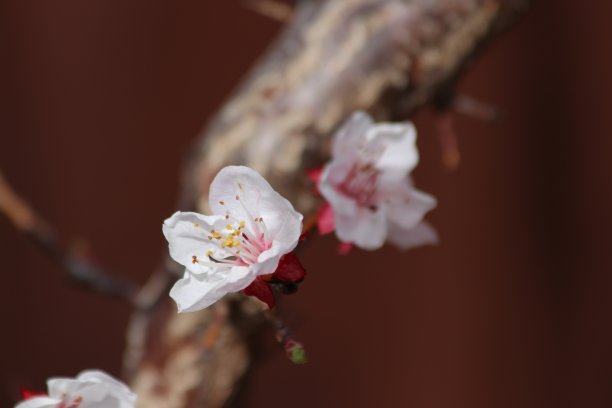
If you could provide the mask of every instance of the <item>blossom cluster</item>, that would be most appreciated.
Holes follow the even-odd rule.
[[[176,301],[179,312],[194,311],[208,307],[229,293],[238,292],[256,297],[272,308],[275,300],[271,285],[276,283],[293,284],[301,282],[305,276],[305,271],[294,251],[301,237],[303,216],[295,210],[290,202],[277,193],[259,173],[245,166],[229,166],[221,169],[210,185],[209,206],[213,215],[204,215],[193,212],[177,212],[163,223],[163,232],[168,242],[171,257],[186,268],[184,274],[171,289],[170,296]],[[368,250],[378,249],[387,241],[403,249],[437,242],[436,232],[423,219],[425,214],[436,206],[435,198],[414,188],[411,174],[419,159],[416,143],[416,131],[411,123],[376,123],[365,112],[355,112],[333,137],[332,160],[318,171],[310,172],[319,192],[326,201],[318,213],[319,232],[326,233],[334,231],[345,248],[353,245]]]

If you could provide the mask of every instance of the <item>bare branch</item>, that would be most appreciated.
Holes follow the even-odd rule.
[[[13,190],[4,176],[0,172],[0,212],[6,215],[13,225],[32,241],[48,255],[63,267],[68,277],[72,282],[96,293],[123,298],[131,302],[135,293],[135,287],[113,276],[99,266],[80,255],[75,251],[69,251],[64,248],[54,232],[34,211],[28,203]]]

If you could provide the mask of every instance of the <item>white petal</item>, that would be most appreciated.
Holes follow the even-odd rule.
[[[80,373],[75,379],[92,384],[91,391],[85,397],[89,394],[90,401],[104,402],[107,404],[112,404],[118,408],[126,408],[134,406],[136,399],[136,395],[123,383],[109,375],[99,370],[87,370]],[[93,390],[94,388],[101,389],[94,394]]]
[[[437,203],[436,198],[428,194],[404,185],[403,187],[398,186],[396,191],[398,196],[390,198],[388,206],[388,217],[391,222],[405,229],[412,228],[422,221],[426,213],[436,207]]]
[[[351,156],[356,156],[359,148],[360,143],[365,142],[365,138],[368,131],[373,124],[372,118],[365,112],[361,111],[356,111],[351,116],[336,132],[333,139],[332,156],[336,158]]]
[[[434,228],[430,226],[427,222],[421,222],[414,227],[409,229],[405,229],[393,224],[389,226],[389,242],[390,242],[399,248],[404,250],[424,245],[433,245],[438,243],[438,236]]]
[[[387,237],[387,222],[385,212],[381,210],[373,211],[360,207],[357,216],[349,217],[337,214],[335,219],[336,225],[336,233],[339,239],[344,242],[350,242],[363,249],[372,250],[382,247]]]
[[[223,258],[230,255],[227,251],[220,246],[218,240],[208,238],[212,229],[221,230],[225,228],[226,221],[223,216],[205,216],[197,213],[189,212],[177,212],[164,222],[163,227],[163,233],[169,244],[169,251],[172,258],[177,262],[181,264],[194,273],[207,273],[210,269],[205,262],[201,263],[193,263],[193,255],[200,259],[208,259],[207,253],[210,249],[218,257]]]
[[[169,295],[176,301],[179,312],[189,312],[204,309],[219,300],[228,293],[233,292],[237,292],[247,287],[255,279],[255,275],[250,271],[248,267],[228,267],[217,271],[213,277],[207,274],[196,275],[186,271],[182,279],[178,280],[172,288]]]
[[[381,171],[381,177],[392,180],[399,180],[404,178],[415,168],[418,163],[419,159],[418,151],[416,147],[416,131],[414,125],[410,122],[396,124],[386,123],[374,125],[368,132],[368,141],[370,143],[382,146],[384,149],[382,154],[376,162],[376,168]]]
[[[67,395],[71,396],[81,391],[85,387],[84,383],[75,379],[69,378],[50,378],[47,382],[48,392],[50,397],[55,398],[62,398],[63,395]]]
[[[16,405],[15,408],[56,408],[61,401],[61,400],[55,398],[45,397],[34,397],[27,400],[21,402]]]
[[[252,271],[257,275],[264,275],[274,273],[277,269],[280,258],[286,253],[291,252],[292,248],[288,250],[285,244],[281,242],[277,241],[273,241],[271,248],[267,250],[262,252],[259,256],[256,264],[252,265]]]
[[[356,216],[359,210],[356,201],[340,192],[337,186],[341,184],[345,179],[352,166],[349,162],[334,160],[326,166],[321,175],[320,181],[318,188],[321,194],[333,208],[335,213],[344,215],[350,217]]]
[[[248,229],[252,231],[256,229],[253,225],[256,218],[263,217],[269,235],[269,239],[287,242],[292,245],[297,243],[301,232],[303,216],[294,209],[290,202],[276,192],[264,178],[257,172],[245,166],[229,166],[220,170],[210,186],[209,205],[214,214],[223,215],[229,213],[231,217],[239,221],[245,221]]]

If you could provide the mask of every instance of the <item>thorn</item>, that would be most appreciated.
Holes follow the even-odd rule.
[[[452,114],[449,110],[444,110],[438,112],[435,122],[436,127],[441,146],[442,154],[442,161],[444,165],[448,170],[453,171],[457,169],[460,163],[461,159],[457,135],[454,129],[454,124]]]
[[[286,23],[290,21],[293,15],[293,8],[276,0],[246,0],[245,6],[263,16],[270,18],[281,23]]]

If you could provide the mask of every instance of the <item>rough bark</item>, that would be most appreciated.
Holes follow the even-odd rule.
[[[244,164],[259,171],[306,216],[312,215],[317,206],[304,170],[322,164],[328,156],[329,140],[335,128],[355,109],[366,109],[379,119],[404,118],[417,108],[431,101],[440,91],[449,87],[477,50],[514,21],[529,5],[529,0],[313,0],[300,2],[289,25],[198,139],[190,154],[184,175],[181,208],[207,212],[207,188],[218,169],[230,164]],[[139,305],[128,333],[128,348],[126,352],[126,370],[143,408],[214,407],[227,405],[250,366],[253,351],[251,340],[265,321],[258,303],[241,296],[228,297],[213,307],[197,313],[178,314],[165,292],[178,270],[166,262],[141,293]]]

